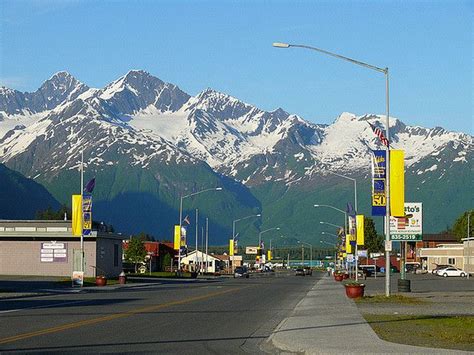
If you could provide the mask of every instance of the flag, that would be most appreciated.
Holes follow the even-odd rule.
[[[356,233],[357,239],[357,245],[364,245],[365,242],[364,237],[364,215],[356,215],[356,223],[357,235]]]
[[[89,181],[86,185],[84,189],[84,192],[88,193],[92,193],[93,190],[95,186],[95,177]]]
[[[389,142],[387,138],[384,136],[383,132],[380,128],[376,127],[370,123],[368,122],[367,122],[376,136],[379,138],[382,144],[388,147],[389,146]]]
[[[187,223],[189,226],[190,224],[189,216],[187,214],[183,220],[183,222]]]
[[[404,151],[400,150],[391,150],[390,153],[390,216],[405,216],[405,211],[404,207],[405,203],[405,193],[404,170]]]

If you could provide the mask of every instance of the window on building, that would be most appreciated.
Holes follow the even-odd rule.
[[[456,261],[455,263],[455,258],[448,258],[448,264],[451,265],[455,265]]]
[[[114,262],[113,260],[114,266],[114,267],[118,267],[119,259],[119,246],[118,244],[114,244],[114,251],[113,256]]]

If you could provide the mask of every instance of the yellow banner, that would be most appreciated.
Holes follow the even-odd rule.
[[[400,217],[405,216],[404,205],[405,201],[404,170],[404,151],[400,150],[390,150],[390,215]]]
[[[356,232],[357,240],[356,238],[357,245],[364,245],[365,240],[364,239],[364,215],[356,215]]]
[[[174,230],[174,250],[179,250],[180,248],[180,227],[179,225],[175,225]]]
[[[267,252],[267,257],[268,261],[271,261],[272,259],[272,253],[269,249]]]
[[[80,195],[72,195],[72,235],[75,236],[81,236],[82,234],[82,196]]]
[[[347,234],[346,237],[346,253],[350,254],[351,252],[351,245],[350,243],[351,235]]]
[[[234,255],[234,241],[235,240],[231,239],[229,241],[229,255],[232,256]]]

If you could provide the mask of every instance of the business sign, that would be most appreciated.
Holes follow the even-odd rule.
[[[55,241],[51,241],[53,242],[41,243],[40,257],[40,261],[45,263],[60,262],[67,262],[67,243],[58,243]]]
[[[422,203],[406,202],[404,205],[405,217],[390,217],[390,232],[391,240],[398,241],[411,241],[422,240]]]
[[[386,150],[374,150],[372,156],[372,216],[386,216],[386,179],[387,175],[386,162]]]
[[[92,216],[91,212],[92,206],[92,195],[88,194],[83,194],[82,200],[83,220],[83,236],[87,236],[91,235],[92,225]]]
[[[368,250],[358,250],[357,253],[358,256],[361,257],[366,257],[367,259],[368,254]]]
[[[246,252],[244,253],[248,254],[252,254],[254,255],[258,254],[258,247],[246,247]]]

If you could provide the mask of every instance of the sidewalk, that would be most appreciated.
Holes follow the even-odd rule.
[[[341,283],[337,283],[330,277],[324,275],[296,307],[291,315],[280,323],[269,339],[270,344],[275,348],[272,352],[276,350],[281,352],[315,354],[383,354],[387,353],[394,354],[467,354],[467,352],[455,350],[424,348],[388,342],[380,339],[361,315],[353,300],[346,297],[344,287]]]

